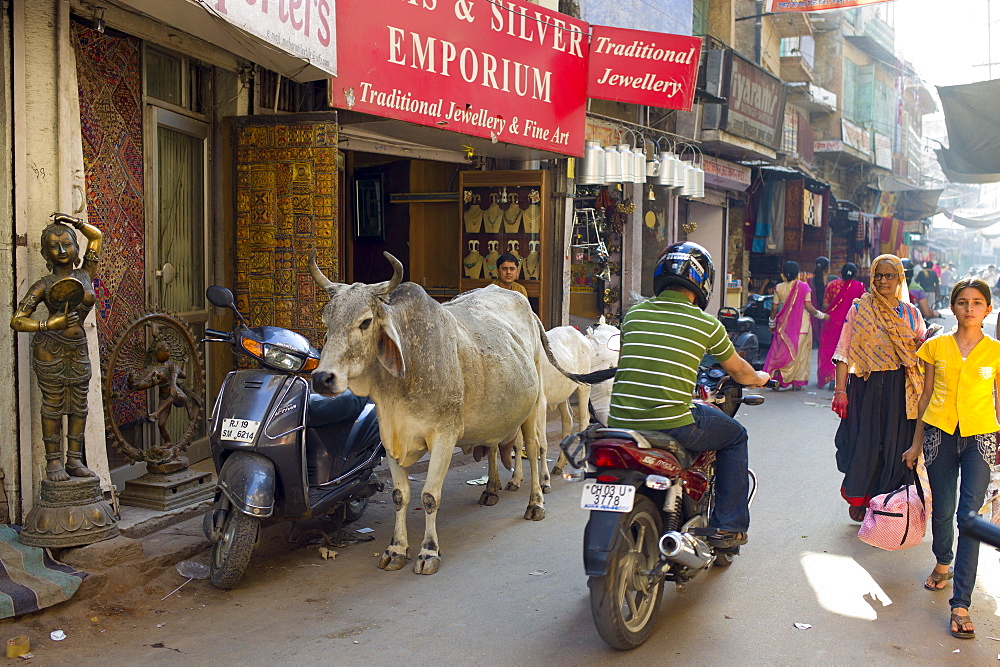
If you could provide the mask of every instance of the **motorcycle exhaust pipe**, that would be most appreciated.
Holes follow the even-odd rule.
[[[708,566],[714,560],[710,548],[692,535],[675,531],[670,531],[661,537],[659,543],[659,549],[663,557],[689,569],[697,570]]]

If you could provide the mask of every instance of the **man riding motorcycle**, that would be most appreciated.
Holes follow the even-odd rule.
[[[740,423],[720,411],[691,402],[699,364],[706,352],[713,355],[727,373],[738,383],[749,386],[763,386],[770,378],[767,373],[757,371],[736,353],[722,324],[714,317],[704,312],[713,286],[715,271],[710,254],[701,246],[691,241],[668,246],[661,254],[654,270],[654,297],[630,308],[622,325],[620,358],[612,392],[608,426],[638,430],[659,430],[671,436],[687,449],[693,451],[716,451],[716,504],[709,521],[712,532],[706,540],[717,549],[731,549],[746,543],[750,520],[748,504],[749,489],[747,432]]]

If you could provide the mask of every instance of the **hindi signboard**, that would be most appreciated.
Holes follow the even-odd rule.
[[[583,155],[588,51],[588,23],[532,4],[506,0],[343,0],[337,3],[337,25],[351,30],[341,34],[338,53],[338,76],[331,82],[333,106],[577,157]]]
[[[643,31],[592,25],[587,97],[671,109],[688,111],[692,108],[701,50],[702,40],[697,37]]]

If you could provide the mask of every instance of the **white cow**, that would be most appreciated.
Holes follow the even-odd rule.
[[[574,421],[571,412],[570,398],[575,394],[577,402],[576,420],[579,430],[585,429],[589,421],[588,407],[592,387],[587,384],[580,384],[568,378],[546,360],[542,367],[543,383],[546,401],[549,409],[558,409],[561,415],[563,439],[573,432]],[[561,368],[574,374],[585,374],[590,372],[593,353],[590,341],[576,327],[564,326],[551,329],[546,333],[552,353]],[[543,491],[547,492],[551,488],[546,467],[547,441],[544,431],[539,438],[540,464],[543,470],[541,483]],[[507,490],[518,490],[523,474],[520,457],[515,455],[513,462],[513,474]],[[514,443],[514,453],[520,453],[520,441]],[[553,469],[553,474],[558,474],[559,470]]]
[[[443,481],[456,445],[467,452],[480,445],[490,445],[490,478],[480,503],[496,499],[500,486],[497,464],[498,443],[511,441],[518,431],[524,439],[531,469],[531,491],[524,519],[541,520],[545,514],[538,462],[538,433],[544,434],[546,405],[542,382],[542,364],[555,363],[541,323],[531,309],[526,297],[494,285],[467,292],[442,305],[426,294],[420,285],[401,282],[403,267],[393,256],[384,253],[394,269],[393,279],[383,283],[346,285],[330,281],[316,265],[314,250],[309,260],[313,278],[331,299],[322,311],[327,334],[318,368],[311,374],[315,390],[335,395],[349,389],[357,395],[369,396],[376,405],[382,442],[387,453],[394,486],[395,526],[394,537],[378,562],[381,569],[400,570],[410,557],[405,521],[411,493],[406,469],[427,453],[431,456],[420,500],[426,519],[424,538],[413,569],[417,574],[437,573],[441,559],[436,523]]]
[[[620,330],[613,326],[606,324],[603,315],[594,327],[587,329],[587,337],[593,349],[593,356],[591,362],[591,371],[603,370],[617,366],[620,346]],[[607,424],[613,380],[608,380],[591,386],[590,400],[599,421],[603,424]]]
[[[588,327],[586,337],[574,327],[558,327],[547,332],[551,349],[562,368],[575,374],[584,374],[617,366],[620,343],[620,329],[605,323],[602,315],[597,325]],[[583,431],[589,423],[588,402],[592,406],[596,417],[603,424],[607,424],[613,379],[591,385],[580,385],[567,379],[547,362],[543,367],[545,394],[549,409],[559,408],[562,419],[562,440],[574,431],[570,401],[575,392],[577,401],[576,428]],[[513,461],[514,473],[506,489],[517,490],[523,475],[519,458]],[[567,462],[561,451],[559,457],[551,473],[559,475]],[[539,445],[541,464],[544,469],[547,444],[543,435]],[[542,488],[546,493],[550,488],[548,475],[543,473]],[[516,442],[514,451],[520,451],[520,443]]]

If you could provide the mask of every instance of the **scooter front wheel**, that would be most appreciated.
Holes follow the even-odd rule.
[[[619,525],[622,532],[622,538],[606,575],[590,577],[589,583],[592,614],[599,633],[603,640],[614,648],[624,650],[636,648],[646,640],[651,632],[662,599],[663,577],[654,580],[649,574],[660,559],[658,544],[661,531],[661,515],[650,498],[636,494],[634,508]]]
[[[243,575],[252,555],[259,533],[260,519],[246,515],[231,507],[225,521],[220,539],[214,544],[210,568],[212,585],[224,590],[231,589]]]

